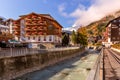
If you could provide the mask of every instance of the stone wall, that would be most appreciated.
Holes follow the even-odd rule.
[[[34,54],[21,56],[13,57],[9,57],[1,58],[0,61],[0,80],[9,80],[22,75],[33,71],[42,69],[46,67],[54,64],[58,62],[62,61],[66,59],[68,59],[72,57],[74,57],[83,53],[84,51],[83,47],[82,49],[67,50],[61,51],[57,51],[49,52],[41,54]]]

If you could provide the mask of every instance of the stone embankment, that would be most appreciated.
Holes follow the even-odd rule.
[[[84,48],[80,48],[82,49],[65,50],[61,51],[55,51],[49,52],[38,54],[39,53],[35,54],[31,54],[22,56],[10,57],[8,57],[0,58],[0,80],[9,80],[22,75],[24,74],[38,70],[40,70],[48,66],[50,66],[61,61],[68,59],[72,57],[74,57],[81,54],[85,51]]]

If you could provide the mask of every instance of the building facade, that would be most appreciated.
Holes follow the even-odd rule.
[[[10,35],[10,30],[9,32],[10,29],[8,25],[7,26],[7,21],[5,19],[1,18],[0,19],[0,42],[5,41],[7,41],[13,37]]]
[[[104,39],[103,44],[106,44],[106,46],[109,46],[113,44],[118,43],[120,42],[120,17],[119,17],[117,18],[116,18],[110,21],[106,26],[106,32],[104,34]]]
[[[14,20],[13,23],[12,33],[14,34],[16,40],[18,40],[24,43],[53,43],[57,44],[61,43],[62,31],[62,26],[52,17],[48,14],[43,14],[32,13],[25,15],[21,15],[19,19],[18,20]]]

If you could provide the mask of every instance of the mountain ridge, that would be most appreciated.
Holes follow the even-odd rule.
[[[97,21],[93,22],[86,26],[83,27],[86,27],[87,32],[87,36],[90,37],[91,36],[95,36],[93,37],[100,35],[102,36],[103,34],[104,31],[105,33],[105,27],[109,21],[114,20],[112,19],[116,18],[120,16],[120,10],[118,11],[117,11],[108,15]],[[80,28],[77,30],[80,31]]]

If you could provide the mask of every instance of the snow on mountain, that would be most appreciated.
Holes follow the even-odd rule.
[[[74,31],[72,30],[77,31],[80,26],[74,25],[71,27],[63,28],[63,31]]]

